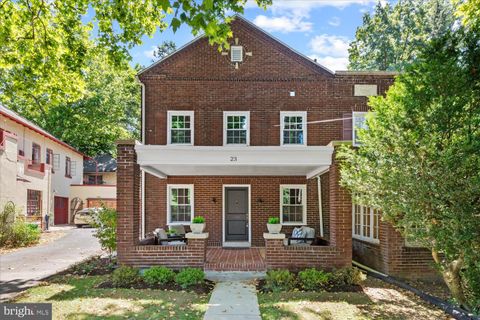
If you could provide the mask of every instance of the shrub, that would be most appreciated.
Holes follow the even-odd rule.
[[[12,224],[11,228],[7,242],[8,246],[13,247],[21,247],[30,245],[38,242],[40,238],[41,231],[36,224],[30,224],[18,219]]]
[[[277,217],[270,217],[268,220],[268,224],[278,224],[280,223],[280,219]]]
[[[160,267],[156,266],[158,267],[152,267],[144,271],[143,278],[145,282],[151,285],[160,284],[165,284],[173,281],[175,277],[175,273],[172,270],[165,267]]]
[[[127,266],[121,266],[115,270],[112,274],[112,282],[115,287],[130,287],[139,282],[140,278],[139,270],[136,268],[131,267]]]
[[[298,273],[298,278],[301,286],[304,290],[311,291],[326,289],[328,287],[332,274],[330,273],[315,269],[316,268],[309,268],[311,269],[306,269]]]
[[[293,289],[295,285],[295,276],[290,271],[286,270],[271,270],[267,272],[265,282],[266,280],[265,286],[268,290],[275,291],[287,291]]]
[[[117,214],[115,209],[103,207],[97,212],[94,217],[92,226],[96,228],[94,236],[98,238],[101,246],[103,250],[107,251],[111,257],[116,248],[116,240]]]
[[[205,218],[202,216],[198,216],[194,217],[192,222],[196,224],[206,223],[205,222]]]
[[[337,270],[333,273],[332,281],[334,285],[340,286],[347,285],[358,285],[362,283],[362,282],[366,280],[366,276],[360,269],[353,267],[347,267]]]
[[[175,278],[175,282],[183,288],[186,288],[190,286],[203,283],[205,275],[203,271],[203,270],[196,268],[185,268],[177,274]]]

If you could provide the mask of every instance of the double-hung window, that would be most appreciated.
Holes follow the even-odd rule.
[[[280,112],[281,138],[281,145],[307,145],[307,125],[306,127],[307,113],[305,112]]]
[[[369,129],[366,120],[367,112],[353,112],[352,115],[353,130],[353,134],[352,138],[354,147],[355,146],[359,146],[362,144],[359,138],[359,130],[365,129]]]
[[[72,176],[72,165],[71,158],[67,156],[66,155],[65,162],[65,177],[71,178]]]
[[[36,144],[37,143],[32,143],[32,164],[40,164],[41,162],[41,149],[40,145]]]
[[[168,132],[167,134],[168,144],[177,145],[193,145],[194,139],[194,111],[167,111],[168,121]]]
[[[280,210],[281,214],[280,219],[282,224],[299,225],[306,224],[306,208],[307,204],[306,193],[306,185],[280,185]]]
[[[224,145],[249,145],[249,129],[250,125],[249,112],[238,112],[224,112]]]
[[[194,190],[193,185],[167,185],[167,224],[190,224],[193,218],[194,212]]]
[[[371,242],[378,243],[379,239],[379,232],[380,210],[375,208],[365,206],[357,204],[353,204],[352,209],[352,220],[353,225],[352,234],[354,238]]]

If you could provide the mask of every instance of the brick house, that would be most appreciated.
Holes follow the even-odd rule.
[[[188,266],[225,270],[255,270],[269,268],[285,268],[296,269],[311,266],[330,268],[350,265],[352,260],[352,205],[350,195],[339,184],[339,165],[335,157],[336,148],[342,143],[355,143],[355,127],[363,125],[368,96],[384,93],[393,82],[395,74],[387,72],[332,72],[279,41],[240,16],[232,22],[233,36],[230,49],[220,52],[203,37],[197,38],[172,54],[140,72],[138,77],[142,85],[142,143],[131,141],[118,141],[117,199],[118,219],[118,258],[120,263],[138,266],[157,264],[177,268]],[[147,239],[155,229],[178,224],[188,226],[193,218],[199,215],[206,217],[206,233],[199,235],[187,234],[187,245],[152,245]],[[284,241],[294,228],[303,225],[315,229],[315,235],[324,240],[324,245],[285,245]],[[279,217],[283,226],[281,235],[267,234],[268,217]],[[250,249],[232,251],[229,247],[245,247]],[[380,227],[378,223],[371,228],[377,232]]]

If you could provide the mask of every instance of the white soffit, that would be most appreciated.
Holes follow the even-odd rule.
[[[268,147],[237,147],[233,148],[227,147],[183,146],[143,145],[136,145],[138,163],[144,171],[159,177],[192,175],[213,176],[235,175],[240,176],[275,176],[279,175],[292,176],[304,176],[310,178],[330,167],[333,147],[329,146],[294,147],[280,147],[276,146]]]

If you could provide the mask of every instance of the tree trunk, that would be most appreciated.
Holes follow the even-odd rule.
[[[441,266],[441,270],[442,276],[451,293],[453,298],[462,306],[469,310],[468,305],[462,283],[460,272],[464,264],[463,255],[456,259],[450,262],[440,259],[438,252],[432,248],[432,255],[435,262]]]

